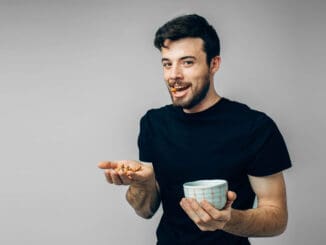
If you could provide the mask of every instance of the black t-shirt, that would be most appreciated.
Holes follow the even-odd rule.
[[[182,184],[186,182],[201,179],[227,179],[229,186],[229,190],[236,192],[237,198],[233,204],[233,208],[242,210],[252,208],[255,196],[249,182],[248,175],[255,176],[267,176],[281,171],[291,166],[290,158],[282,136],[273,120],[264,113],[254,110],[243,104],[222,97],[215,105],[203,111],[196,113],[185,113],[182,108],[168,105],[158,109],[149,110],[142,118],[140,124],[140,132],[138,140],[139,152],[139,160],[146,162],[152,162],[157,180],[159,184],[163,210],[163,215],[157,230],[158,244],[166,245],[177,244],[199,244],[203,245],[210,244],[249,244],[248,239],[230,234],[223,231],[201,231],[186,214],[179,205],[180,200],[184,196]]]

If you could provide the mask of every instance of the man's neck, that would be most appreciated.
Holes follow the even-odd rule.
[[[182,110],[186,113],[195,113],[203,111],[209,108],[218,102],[221,98],[214,90],[214,93],[210,95],[206,94],[208,95],[199,103],[193,107],[189,109],[184,109]]]

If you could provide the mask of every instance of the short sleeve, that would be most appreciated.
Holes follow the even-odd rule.
[[[248,175],[257,176],[265,176],[273,174],[281,171],[291,167],[291,162],[287,147],[283,138],[277,126],[274,121],[265,114],[261,114],[256,120],[251,134],[249,146],[251,150],[253,155],[252,160],[249,164],[247,170]]]
[[[151,131],[150,130],[148,118],[148,113],[141,118],[140,123],[140,129],[138,137],[139,158],[140,161],[149,162],[153,162],[153,156]]]

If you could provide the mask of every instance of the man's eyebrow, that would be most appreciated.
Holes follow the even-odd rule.
[[[192,59],[196,60],[196,57],[194,56],[184,56],[182,57],[178,60]],[[170,59],[166,58],[162,58],[161,61],[162,62],[166,61],[170,61]]]
[[[196,57],[194,56],[183,56],[185,57],[181,57],[180,60],[188,59],[192,59],[196,60]]]

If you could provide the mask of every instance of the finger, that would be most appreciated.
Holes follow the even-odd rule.
[[[200,219],[201,220],[197,223],[200,225],[205,225],[207,226],[211,224],[212,218],[201,206],[195,199],[190,199],[189,201],[192,208],[196,214]]]
[[[116,171],[112,171],[111,173],[111,177],[114,184],[118,185],[122,185],[123,183],[123,181],[121,179],[119,175]]]
[[[228,191],[227,195],[228,199],[228,200],[233,201],[235,201],[237,197],[236,193],[232,191]]]
[[[103,161],[98,163],[98,167],[102,169],[113,169],[117,167],[118,165],[118,163],[110,161]]]
[[[216,221],[224,221],[225,219],[221,210],[215,208],[212,204],[205,200],[203,200],[200,204],[203,209]]]
[[[201,203],[202,207],[206,210],[208,214],[212,217],[213,221],[211,222],[215,228],[216,229],[223,229],[223,228],[228,221],[230,220],[231,216],[231,208],[227,209],[223,209],[221,210],[217,209],[209,203],[207,201]]]
[[[131,171],[126,171],[128,172],[120,173],[119,172],[119,176],[123,183],[123,184],[127,185],[131,184],[132,180],[133,179],[129,176],[129,172]]]
[[[227,196],[227,202],[224,208],[225,209],[231,208],[231,207],[233,203],[236,199],[237,197],[236,193],[232,191],[228,191]]]
[[[197,214],[192,207],[192,205],[189,200],[188,198],[183,198],[180,203],[181,206],[186,213],[193,222],[197,224],[198,223],[199,223],[201,219],[200,218]]]
[[[111,175],[111,170],[106,170],[104,171],[105,175],[106,178],[109,183],[113,184],[113,181]]]

